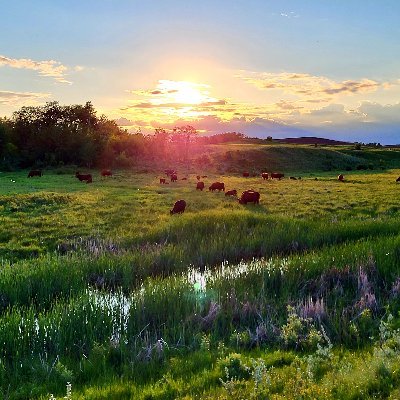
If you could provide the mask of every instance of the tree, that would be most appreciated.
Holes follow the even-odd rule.
[[[190,145],[197,133],[196,129],[193,126],[187,125],[186,126],[176,127],[173,130],[171,141],[177,145],[177,149],[181,159],[187,163],[188,163],[189,152]]]

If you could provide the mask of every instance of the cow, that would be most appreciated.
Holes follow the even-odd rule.
[[[396,182],[400,182],[400,178],[399,176],[396,180]]]
[[[268,180],[269,175],[267,174],[269,173],[262,173],[261,176],[264,180]]]
[[[207,178],[209,176],[206,175],[204,176],[200,176],[203,178]]]
[[[196,177],[199,182],[201,178],[200,175],[197,175]]]
[[[260,193],[253,190],[248,190],[243,192],[240,199],[238,199],[239,203],[242,204],[246,204],[250,202],[254,203],[255,204],[259,204],[260,197]]]
[[[113,174],[111,170],[107,169],[103,169],[101,172],[101,176],[104,177],[109,176],[113,176]]]
[[[337,176],[339,177],[337,179],[341,182],[345,181],[344,180],[344,176],[345,175],[341,174]]]
[[[41,177],[42,175],[42,171],[40,170],[30,170],[30,172],[29,172],[27,177],[29,178],[32,177],[36,176]]]
[[[243,174],[243,177],[249,177],[249,172],[243,172],[242,176]]]
[[[292,176],[290,176],[290,180],[297,180],[297,178]]]
[[[171,178],[171,182],[176,182],[178,179],[176,174],[173,174],[169,177]]]
[[[201,181],[197,182],[196,189],[197,190],[201,190],[201,191],[203,190],[205,186],[204,182]]]
[[[183,177],[183,178],[180,179],[182,180],[187,180],[187,177]]]
[[[160,178],[160,184],[165,184],[166,183],[166,179],[164,178]]]
[[[86,183],[92,183],[92,175],[90,174],[80,174],[80,172],[76,172],[75,176],[82,182],[82,181],[86,181]]]
[[[225,194],[225,196],[235,196],[236,198],[237,194],[237,190],[234,189],[234,190],[227,191]]]
[[[277,179],[282,180],[280,179],[284,177],[284,174],[282,173],[271,173],[271,179]]]
[[[225,186],[223,182],[215,182],[210,185],[212,186],[209,186],[209,191],[213,191],[215,190],[222,191],[220,190],[225,191]]]
[[[176,201],[174,205],[172,210],[170,210],[170,214],[182,213],[184,212],[186,207],[186,203],[185,200],[181,200],[183,199]]]

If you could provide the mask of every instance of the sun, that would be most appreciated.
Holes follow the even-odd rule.
[[[210,101],[211,98],[209,96],[208,85],[195,83],[187,81],[180,81],[160,80],[157,88],[158,88],[160,92],[159,103],[168,103],[184,105],[198,105]]]

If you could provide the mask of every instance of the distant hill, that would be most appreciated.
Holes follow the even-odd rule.
[[[351,142],[339,141],[330,139],[315,137],[299,137],[297,138],[292,138],[274,139],[274,142],[276,142],[284,144],[307,144],[314,145],[312,144],[324,145],[328,145],[332,146],[339,145],[351,145],[355,143]]]

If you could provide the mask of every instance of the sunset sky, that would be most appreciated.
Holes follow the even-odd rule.
[[[156,127],[170,128],[186,124],[192,125],[201,132],[214,133],[235,131],[258,137],[317,136],[365,142],[400,143],[400,2],[396,0],[275,1],[269,0],[203,0],[199,1],[183,0],[79,0],[3,0],[1,4],[2,32],[0,42],[0,116],[10,117],[14,111],[25,105],[38,105],[55,100],[63,104],[80,104],[91,101],[97,110],[133,132],[152,133]]]

